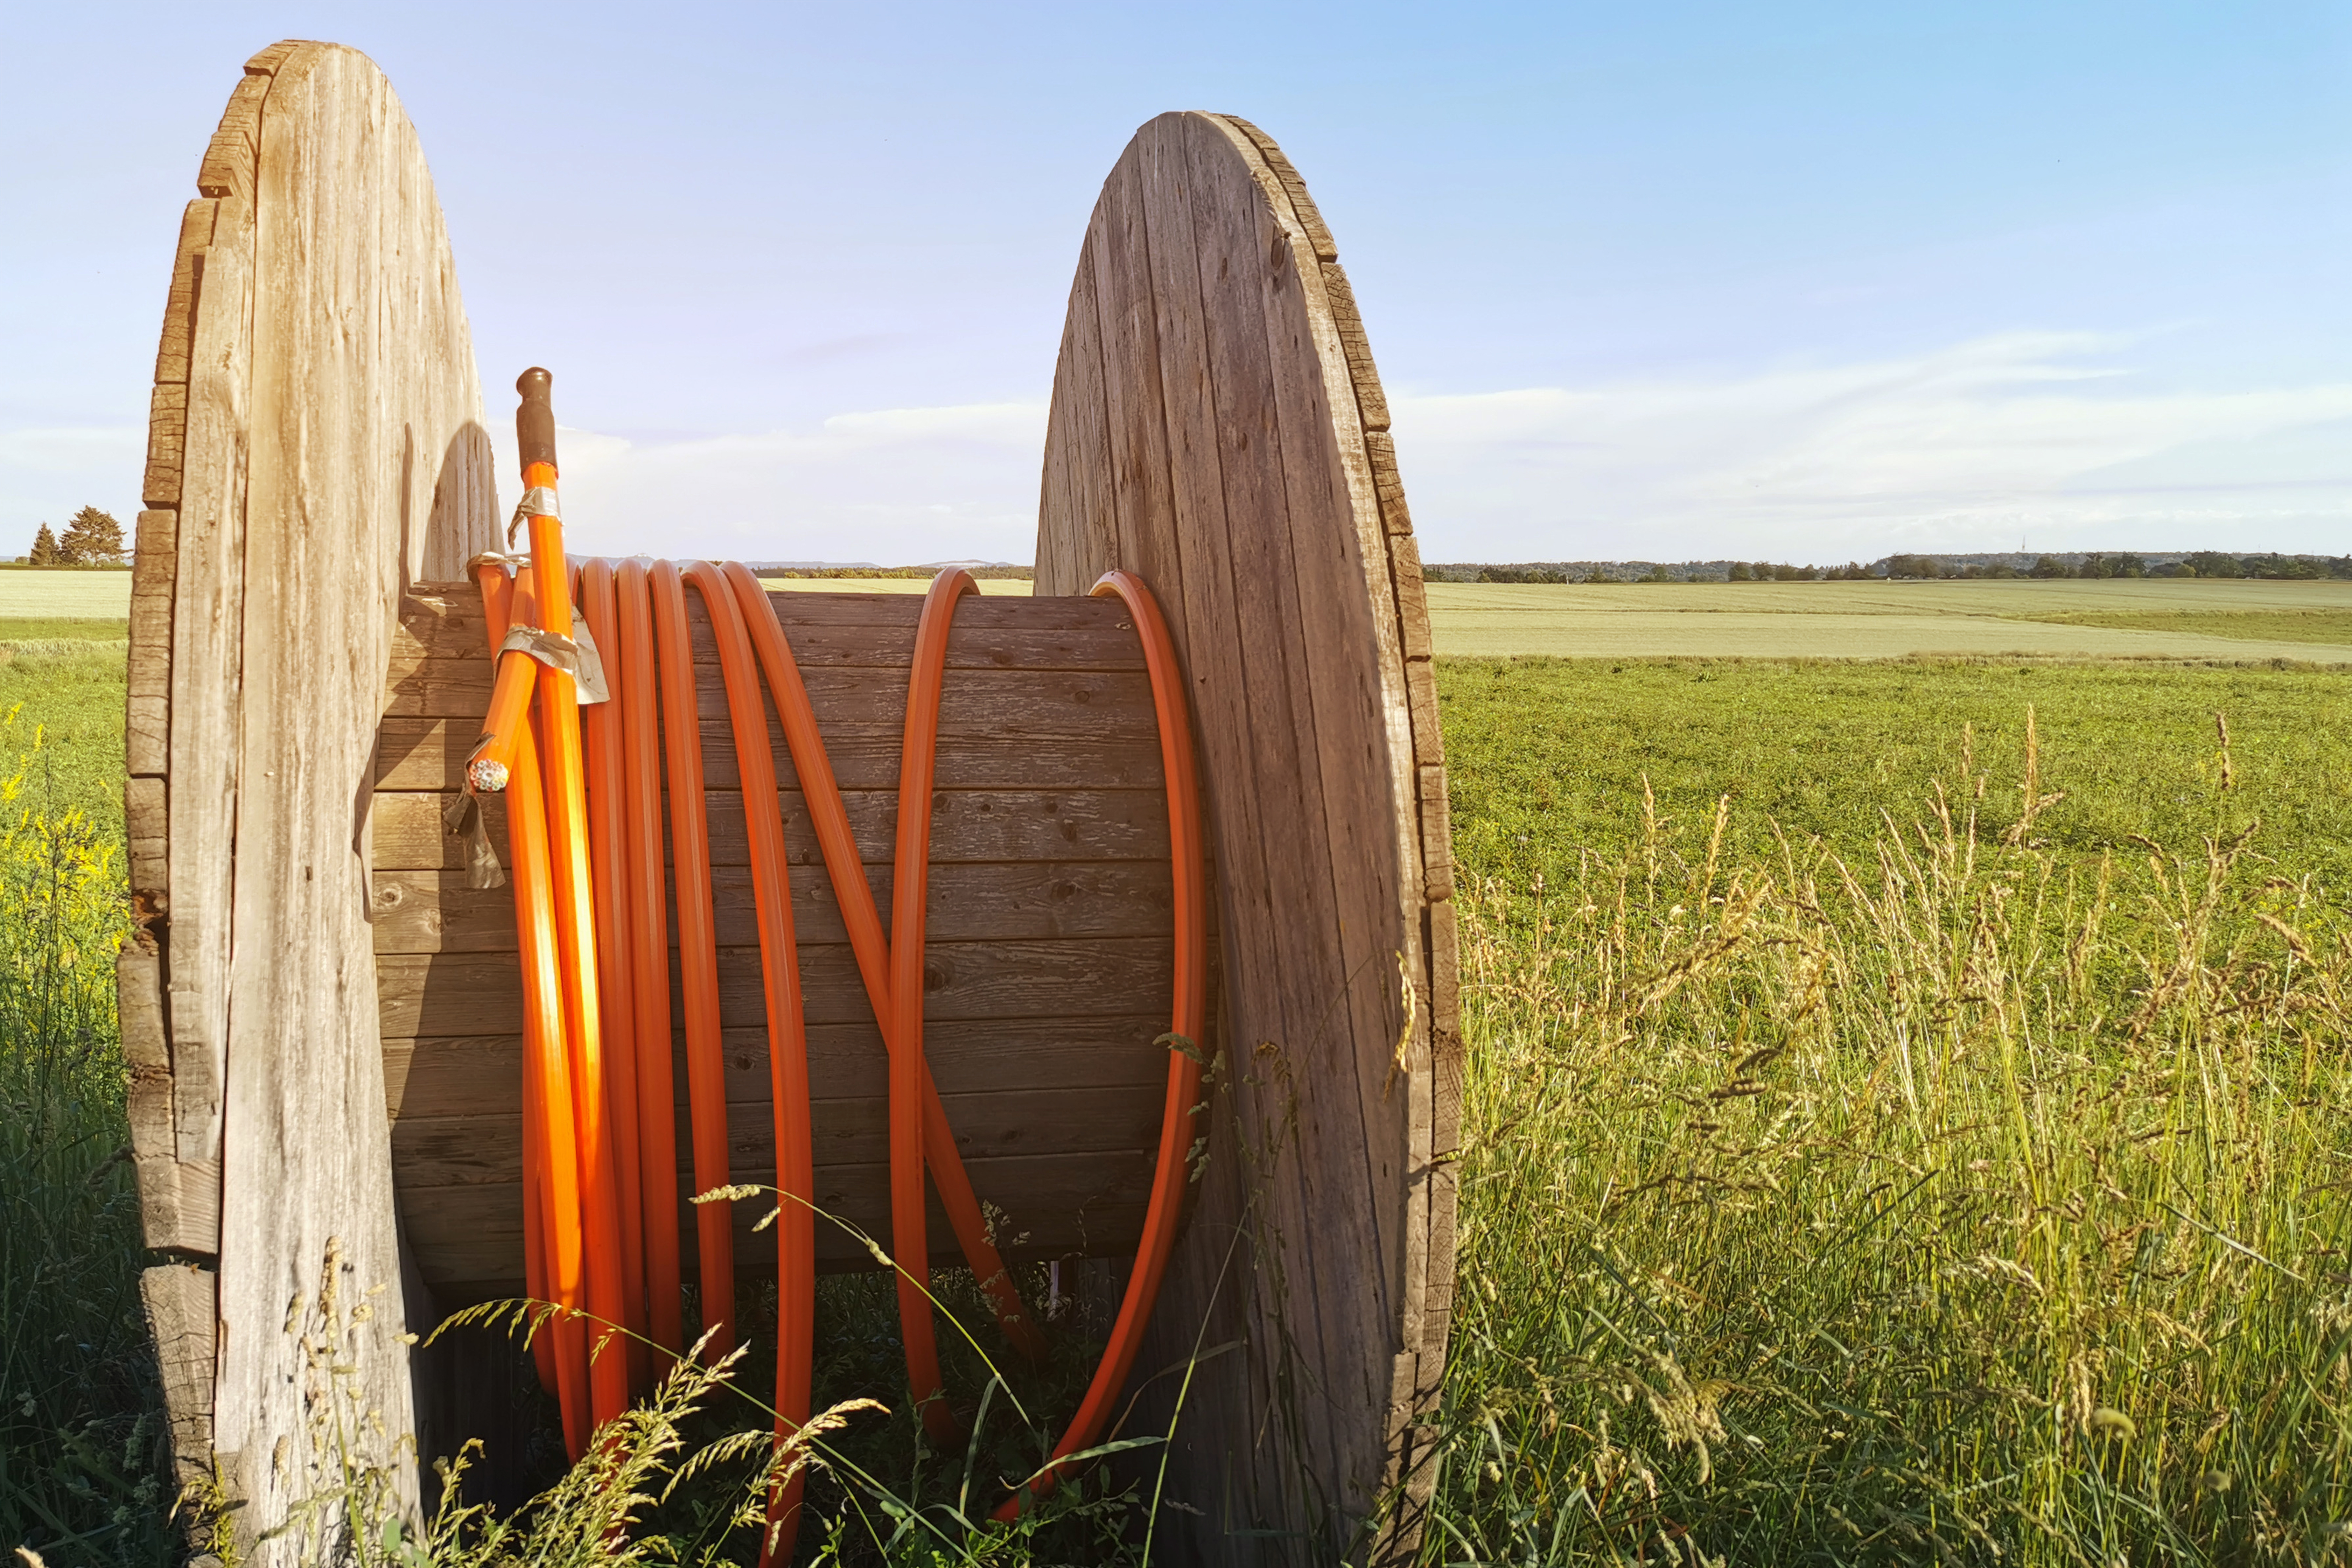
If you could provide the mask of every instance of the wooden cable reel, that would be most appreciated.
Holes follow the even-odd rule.
[[[1212,848],[1222,1073],[1205,1164],[1136,1376],[1129,1432],[1166,1430],[1184,1386],[1168,1469],[1170,1561],[1397,1560],[1413,1552],[1449,1314],[1458,1043],[1444,778],[1419,570],[1377,380],[1329,234],[1280,150],[1245,121],[1187,112],[1145,125],[1110,174],[1086,236],[1055,375],[1033,597],[966,602],[951,640],[933,825],[925,1015],[929,1058],[974,1184],[1028,1260],[1131,1251],[1157,1131],[1170,950],[1166,811],[1142,657],[1117,602],[1082,597],[1103,571],[1129,569],[1156,592],[1189,672]],[[222,1466],[257,1535],[312,1488],[289,1301],[317,1289],[330,1247],[352,1290],[389,1282],[404,1304],[359,1329],[356,1364],[388,1428],[452,1447],[453,1356],[407,1352],[396,1331],[521,1284],[512,906],[464,887],[462,848],[439,821],[490,690],[479,607],[460,567],[502,531],[475,365],[440,216],[414,133],[380,72],[349,48],[289,42],[254,58],[205,155],[180,239],[160,354],[133,590],[127,808],[142,933],[121,960],[122,1011],[148,1241],[181,1258],[145,1279],[182,1462]],[[774,740],[806,991],[820,1204],[885,1236],[881,1045],[845,950],[780,734]],[[776,594],[880,900],[885,900],[914,598]],[[763,1020],[754,951],[722,952],[735,1180],[767,1180]],[[711,811],[719,931],[747,904],[740,795]],[[703,701],[704,762],[715,792],[735,776],[722,705]],[[824,1265],[870,1267],[853,1243],[820,1226]]]

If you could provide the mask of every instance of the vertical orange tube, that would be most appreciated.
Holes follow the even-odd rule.
[[[730,1184],[723,1047],[700,731],[684,594],[678,569],[670,562],[656,562],[649,574],[667,771],[695,1193]],[[729,1204],[696,1205],[704,1329],[714,1330],[709,1354],[723,1355],[738,1342],[735,1311],[732,1218]]]
[[[583,1283],[591,1346],[590,1398],[594,1426],[624,1414],[629,1403],[627,1355],[615,1342],[628,1312],[621,1282],[617,1173],[606,1099],[583,755],[576,685],[571,674],[551,667],[538,675],[538,737],[542,754],[549,876],[564,1031],[570,1050],[574,1135],[567,1148],[577,1164],[587,1264]],[[564,638],[572,633],[572,610],[562,523],[550,504],[530,511],[531,574],[541,629]],[[518,438],[527,494],[553,495],[558,482],[547,372],[534,368],[519,378]],[[551,1140],[551,1163],[568,1152],[564,1142]]]
[[[622,720],[616,701],[607,700],[582,710],[581,726],[588,794],[589,846],[595,932],[596,973],[604,1047],[604,1092],[612,1134],[620,1252],[618,1262],[627,1337],[624,1342],[632,1392],[644,1392],[649,1385],[646,1336],[648,1326],[642,1210],[636,1195],[642,1191],[631,920],[624,877],[626,840]],[[578,573],[581,614],[599,651],[614,649],[617,640],[614,577],[612,563],[591,559]]]
[[[656,675],[656,642],[645,562],[629,559],[618,566],[618,635],[608,655],[621,724],[625,806],[625,889],[631,933],[631,997],[635,1012],[640,1198],[649,1334],[656,1343],[655,1370],[666,1372],[670,1357],[683,1351],[673,1053],[661,799],[661,740]]]
[[[575,1459],[585,1452],[591,1426],[587,1371],[578,1313],[585,1302],[577,1162],[565,1156],[576,1147],[576,1128],[550,871],[546,825],[535,740],[528,724],[521,726],[507,806],[523,995],[526,1109],[537,1110],[534,1146],[543,1157],[539,1226],[545,1254],[542,1299],[563,1310],[543,1331],[551,1341],[568,1449]],[[492,650],[504,639],[509,614],[526,618],[532,613],[526,586],[509,584],[502,569],[487,564],[479,569]]]
[[[739,763],[753,884],[767,1025],[780,1211],[776,1221],[779,1274],[775,1407],[780,1437],[796,1431],[807,1420],[812,1395],[815,1268],[813,1152],[803,1008],[791,900],[789,867],[773,759],[755,658],[740,605],[722,574],[707,563],[695,562],[683,574],[705,600],[717,647]],[[762,1540],[761,1563],[790,1558],[803,1489],[798,1476],[770,1500],[771,1536]]]
[[[941,1390],[928,1285],[929,1253],[923,1183],[927,1067],[923,1052],[923,950],[931,789],[946,644],[955,601],[975,586],[967,573],[942,572],[929,590],[919,626],[908,699],[900,767],[890,956],[891,1014],[887,1041],[889,1062],[888,1136],[893,1243],[902,1333],[911,1394],[935,1442],[951,1439],[958,1425]]]

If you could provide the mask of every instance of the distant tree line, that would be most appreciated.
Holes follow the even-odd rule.
[[[2024,579],[2204,578],[2283,580],[2352,580],[2352,556],[2291,555],[2271,552],[2235,554],[2210,551],[2182,553],[2116,552],[1958,555],[1893,554],[1871,563],[1825,566],[1769,562],[1696,561],[1674,563],[1645,562],[1569,562],[1503,563],[1429,563],[1424,577],[1433,582],[1509,584],[1559,584]]]
[[[41,522],[25,563],[32,565],[109,565],[121,563],[127,552],[121,523],[110,514],[86,505],[68,521],[62,537],[56,536],[47,521]]]
[[[1952,580],[1983,578],[2095,579],[2167,577],[2280,580],[2352,580],[2352,556],[2284,555],[2274,552],[2237,555],[2215,552],[2196,552],[2154,561],[2131,552],[2106,554],[2095,552],[2072,557],[2041,554],[2023,569],[2004,561],[1970,562],[1920,555],[1896,554],[1878,563],[1876,574],[1893,578]]]

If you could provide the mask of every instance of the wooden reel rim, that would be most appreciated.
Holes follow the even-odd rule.
[[[1265,133],[1232,116],[1177,112],[1139,129],[1105,184],[1082,248],[1056,372],[1037,544],[1037,593],[1077,594],[1114,565],[1140,574],[1160,597],[1189,668],[1215,848],[1233,1116],[1220,1116],[1199,1212],[1172,1268],[1144,1364],[1181,1364],[1199,1345],[1238,1340],[1245,1353],[1195,1368],[1171,1462],[1171,1492],[1206,1512],[1183,1518],[1196,1560],[1268,1552],[1259,1530],[1297,1533],[1327,1552],[1410,1557],[1432,1476],[1418,1423],[1434,1403],[1450,1321],[1460,1039],[1444,779],[1420,566],[1388,432],[1388,409],[1334,243],[1297,172]],[[1239,1461],[1228,1435],[1277,1433]]]
[[[205,152],[181,228],[159,350],[132,587],[126,782],[131,882],[142,929],[118,965],[146,1240],[186,1261],[149,1270],[143,1279],[182,1473],[210,1473],[215,1451],[243,1532],[268,1531],[311,1483],[299,1325],[286,1332],[289,1300],[315,1302],[331,1275],[347,1310],[373,1287],[395,1291],[356,1329],[360,1387],[392,1432],[414,1429],[408,1371],[368,918],[369,778],[386,666],[404,591],[421,575],[450,572],[499,537],[490,447],[446,229],[418,140],[387,80],[362,54],[334,45],[286,41],[250,59]],[[394,1465],[395,1488],[414,1497],[414,1466]]]

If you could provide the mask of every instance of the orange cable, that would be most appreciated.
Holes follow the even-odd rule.
[[[588,842],[595,933],[596,969],[604,1048],[604,1091],[612,1128],[614,1189],[620,1244],[618,1262],[629,1385],[634,1395],[650,1387],[643,1212],[636,1196],[643,1192],[636,1056],[637,1020],[633,994],[632,910],[617,868],[626,839],[622,719],[614,700],[589,705],[580,716],[588,797]],[[592,560],[583,563],[577,574],[580,610],[599,651],[617,647],[614,575],[610,562]]]
[[[723,1047],[700,731],[682,579],[675,563],[655,562],[649,572],[667,773],[695,1194],[730,1184]],[[714,1359],[735,1348],[736,1335],[732,1220],[728,1204],[696,1205],[703,1324],[713,1331],[709,1352]]]
[[[807,1421],[812,1396],[814,1326],[814,1184],[803,1004],[791,900],[789,867],[774,762],[752,648],[740,608],[721,573],[706,562],[693,562],[682,573],[705,601],[718,652],[738,757],[752,876],[770,1050],[771,1103],[775,1136],[779,1285],[774,1406],[779,1437],[788,1436]],[[803,1479],[796,1473],[771,1501],[761,1561],[776,1552],[788,1562],[798,1520]]]
[[[562,1309],[545,1326],[569,1451],[575,1459],[587,1451],[589,1402],[580,1311],[583,1305],[581,1210],[570,1063],[564,1031],[561,964],[556,946],[544,804],[531,726],[522,724],[513,749],[513,787],[507,794],[509,837],[523,994],[523,1033],[526,1113],[534,1123],[530,1139],[541,1159],[538,1183],[527,1170],[526,1187],[535,1186],[543,1253],[541,1299]],[[478,569],[492,652],[503,642],[509,616],[527,618],[531,613],[528,584],[510,584],[502,568],[485,564]]]
[[[1154,597],[1139,576],[1115,570],[1099,578],[1091,594],[1121,597],[1134,616],[1152,688],[1170,814],[1170,840],[1174,896],[1174,993],[1170,1032],[1198,1051],[1206,1013],[1207,952],[1202,822],[1186,689],[1178,655]],[[1055,1453],[1056,1461],[1093,1446],[1129,1374],[1162,1279],[1181,1215],[1202,1066],[1196,1055],[1179,1048],[1172,1052],[1153,1184],[1137,1257],[1108,1345],[1086,1394]],[[1003,1521],[1016,1517],[1024,1500],[1044,1496],[1063,1471],[1057,1463],[998,1508],[995,1517]]]
[[[888,1057],[892,1235],[909,1384],[935,1440],[958,1431],[941,1386],[928,1292],[926,1171],[1008,1338],[1034,1359],[1045,1348],[991,1237],[923,1054],[923,959],[931,805],[947,652],[956,603],[976,584],[954,569],[933,580],[917,627],[901,752],[891,928],[887,937],[796,661],[766,593],[741,563],[590,563],[577,574],[582,613],[605,658],[613,700],[583,716],[572,678],[517,651],[504,656],[475,764],[488,760],[509,776],[509,825],[525,1002],[525,1263],[530,1289],[563,1309],[533,1351],[563,1405],[567,1446],[578,1458],[594,1427],[620,1413],[650,1368],[641,1352],[589,1354],[589,1319],[646,1334],[673,1348],[682,1336],[660,799],[666,757],[696,1190],[728,1184],[725,1065],[700,727],[683,586],[691,582],[709,612],[741,779],[768,1025],[779,1205],[778,1436],[805,1422],[812,1399],[815,1215],[805,1032],[778,784],[757,672],[764,672]],[[1171,1033],[1196,1048],[1206,1010],[1204,847],[1186,689],[1163,617],[1139,578],[1113,571],[1092,592],[1120,596],[1134,615],[1152,686],[1169,798],[1176,923]],[[1055,1457],[1057,1462],[1093,1445],[1132,1368],[1181,1217],[1202,1068],[1196,1049],[1172,1051],[1152,1189],[1134,1269],[1104,1355]],[[518,582],[493,562],[478,567],[492,650],[545,604],[544,631],[572,635],[572,585],[558,520],[545,509],[531,514],[532,569]],[[697,1208],[704,1314],[717,1354],[736,1342],[732,1220],[727,1205]],[[798,1479],[771,1499],[762,1564],[789,1557],[800,1502]],[[1066,1470],[1055,1462],[997,1510],[1009,1519]],[[526,486],[553,492],[552,460],[528,464]],[[485,768],[468,782],[493,790],[509,780]]]
[[[890,1040],[896,1014],[890,943],[884,934],[864,865],[794,656],[765,590],[741,563],[729,562],[721,569],[737,590],[778,710],[810,817],[881,1034]],[[1003,1331],[1026,1360],[1042,1362],[1047,1348],[995,1247],[926,1062],[922,1073],[923,1157],[968,1263],[989,1297]],[[929,790],[919,804],[928,821]]]
[[[568,672],[551,668],[538,678],[538,710],[556,936],[575,1114],[572,1152],[579,1165],[583,1221],[587,1227],[584,1290],[591,1328],[590,1399],[593,1429],[625,1412],[629,1404],[627,1356],[612,1340],[627,1315],[620,1275],[621,1242],[614,1150],[606,1120],[605,1084],[580,714],[575,680]],[[530,517],[531,571],[542,630],[569,638],[573,618],[561,520],[551,511]],[[525,486],[553,491],[558,477],[552,463],[538,462],[525,467]]]
[[[608,659],[608,676],[618,676],[612,705],[619,710],[625,814],[625,859],[615,879],[625,881],[631,936],[631,994],[635,1013],[640,1200],[648,1319],[655,1370],[663,1372],[684,1347],[678,1228],[678,1206],[667,904],[661,816],[662,768],[654,630],[646,563],[631,559],[618,566],[618,632]]]

